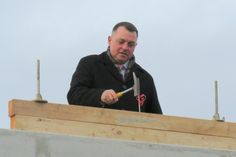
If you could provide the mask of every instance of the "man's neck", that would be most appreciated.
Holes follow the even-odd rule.
[[[126,64],[128,61],[124,63],[121,63],[114,59],[111,54],[110,50],[108,48],[107,52],[107,56],[108,55],[110,60],[115,64],[120,64],[118,65]]]
[[[127,62],[123,63],[120,63],[115,60],[112,56],[110,51],[108,47],[107,52],[107,54],[109,58],[112,62],[114,64],[124,64],[125,66],[125,68],[131,68],[135,62],[135,57],[134,56],[130,58]]]

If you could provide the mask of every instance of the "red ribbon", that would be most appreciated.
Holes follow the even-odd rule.
[[[139,105],[142,107],[143,106],[146,99],[146,98],[145,94],[141,94],[137,96],[137,100]]]

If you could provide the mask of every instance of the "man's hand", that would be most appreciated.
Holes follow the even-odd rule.
[[[113,104],[117,102],[118,101],[118,97],[115,91],[111,89],[107,90],[106,90],[102,93],[101,97],[101,101],[106,104]]]

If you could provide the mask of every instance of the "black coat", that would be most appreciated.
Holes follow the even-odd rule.
[[[89,106],[98,107],[102,107],[100,100],[102,92],[107,89],[112,89],[118,92],[122,91],[133,86],[133,71],[140,80],[140,94],[144,100],[141,109],[142,112],[157,113],[162,114],[162,112],[158,99],[155,86],[151,75],[142,68],[136,63],[132,66],[126,80],[123,81],[122,77],[118,70],[108,56],[106,51],[98,55],[92,55],[85,57],[81,59],[74,74],[73,75],[70,89],[67,95],[67,97],[69,104]],[[136,98],[133,94],[133,91],[129,91],[129,92],[120,97],[118,102],[114,104],[104,106],[107,108],[125,110],[134,111],[138,111],[138,102]]]

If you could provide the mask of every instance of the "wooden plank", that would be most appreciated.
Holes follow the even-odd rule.
[[[121,126],[111,125],[107,124],[91,123],[76,121],[63,120],[51,119],[39,117],[17,115],[13,117],[16,122],[13,128],[21,129],[24,130],[41,131],[51,132],[55,133],[55,132],[64,134],[85,136],[98,137],[102,137],[127,140],[141,141],[155,143],[171,144],[192,146],[219,149],[225,149],[236,150],[236,142],[234,138],[223,137],[219,137],[206,135],[201,135],[188,133],[174,132],[170,131],[156,130],[145,128],[140,129],[135,127]]]
[[[31,101],[17,100],[13,100],[9,102],[9,116],[12,117],[15,115],[21,115],[41,117],[53,119],[77,121],[84,122],[115,125],[142,128],[163,130],[170,131],[196,134],[216,136],[236,138],[236,123],[224,122],[220,122],[209,120],[196,119],[161,115],[135,112],[125,111],[106,109],[91,107],[78,106],[57,104],[50,103],[44,104],[36,103]]]

